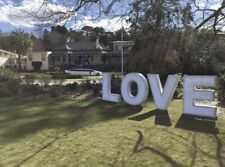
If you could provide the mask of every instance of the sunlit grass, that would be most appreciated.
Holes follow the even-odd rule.
[[[122,104],[113,104],[94,99],[82,100],[48,99],[48,100],[13,100],[9,98],[0,100],[0,166],[15,166],[19,165],[26,166],[94,166],[122,166],[120,167],[146,166],[225,166],[225,119],[223,115],[218,115],[217,126],[219,129],[219,133],[207,132],[209,127],[205,127],[205,131],[187,130],[175,127],[179,120],[182,110],[182,101],[174,101],[170,104],[169,115],[160,114],[156,115],[150,113],[155,109],[152,102],[147,102],[141,107],[133,107]],[[171,126],[164,126],[167,121],[171,122]]]

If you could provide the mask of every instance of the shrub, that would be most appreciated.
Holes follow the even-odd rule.
[[[48,90],[48,92],[51,98],[52,97],[58,97],[62,95],[63,93],[63,87],[59,86],[51,86]]]
[[[40,85],[36,84],[32,85],[34,84],[31,85],[27,84],[28,85],[23,85],[22,87],[22,91],[23,95],[28,96],[36,96],[44,93],[44,91],[42,87]]]
[[[183,97],[183,83],[182,74],[179,73],[178,76],[179,74],[180,78],[178,82],[178,85],[175,91],[173,98],[178,99],[182,99]]]
[[[91,90],[93,87],[93,85],[91,81],[89,80],[84,80],[86,81],[82,81],[79,86],[79,92],[82,93],[87,90]]]
[[[115,75],[112,75],[112,81],[111,79],[112,82],[111,87],[112,93],[120,94],[121,90],[120,92],[121,83],[122,81],[120,77],[116,77]]]
[[[35,80],[35,76],[31,74],[26,74],[23,79],[25,83],[25,84],[30,85],[34,84]]]
[[[218,84],[217,88],[218,96],[218,101],[221,103],[219,104],[223,104],[224,106],[225,102],[225,73],[221,73],[218,78],[218,83],[216,84]]]
[[[50,75],[44,74],[40,74],[36,75],[36,78],[39,83],[43,86],[48,86],[51,81],[52,77]]]
[[[0,81],[6,81],[13,80],[17,80],[21,82],[21,79],[19,73],[16,72],[5,68],[0,68]]]
[[[76,82],[72,83],[73,84],[70,83],[65,86],[65,87],[67,91],[72,91],[77,90],[78,86],[78,83]]]
[[[19,74],[11,70],[2,68],[1,70],[0,68],[0,96],[10,96],[15,95],[19,93],[22,81]]]
[[[93,87],[93,92],[95,95],[100,96],[102,88],[102,84],[98,83],[95,83]]]

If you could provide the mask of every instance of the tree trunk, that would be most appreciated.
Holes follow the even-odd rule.
[[[21,56],[22,55],[18,54],[18,70],[20,73],[21,69]]]

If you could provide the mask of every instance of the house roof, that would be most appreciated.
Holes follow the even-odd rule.
[[[16,55],[18,54],[10,51],[8,51],[1,49],[0,48],[0,52],[3,53],[12,54],[10,55],[14,54],[12,55]]]
[[[63,45],[61,45],[61,46],[53,50],[61,50],[68,51],[72,51],[72,48],[67,44]]]
[[[104,45],[100,43],[96,45],[96,42],[84,41],[80,41],[82,42],[70,42],[60,46],[52,50],[55,51],[90,51],[103,50],[107,50],[107,49]]]
[[[113,41],[110,43],[134,43],[134,41]]]
[[[0,68],[2,65],[3,67],[6,62],[7,62],[8,58],[4,57],[0,57]]]

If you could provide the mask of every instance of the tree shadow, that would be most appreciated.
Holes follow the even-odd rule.
[[[187,130],[195,131],[199,132],[215,134],[218,134],[219,132],[218,128],[216,126],[216,120],[200,117],[198,117],[190,115],[186,115],[182,114],[177,123],[175,126],[175,127]]]
[[[196,133],[194,133],[192,143],[193,148],[194,146],[194,152],[192,158],[193,156],[191,163],[190,167],[191,166],[195,166],[195,163],[198,152],[199,152],[208,157],[209,158],[215,159],[218,163],[218,166],[220,167],[224,167],[225,165],[225,157],[221,154],[223,154],[223,145],[221,140],[218,136],[217,134],[207,134],[207,136],[213,139],[215,143],[215,155],[211,154],[209,154],[213,152],[213,150],[209,153],[200,148],[197,144],[195,140],[196,140]]]
[[[198,144],[197,140],[199,133],[198,133],[195,131],[192,133],[186,138],[176,133],[172,132],[167,129],[160,129],[163,131],[171,135],[171,138],[173,135],[173,140],[175,140],[178,142],[182,142],[179,140],[182,140],[183,145],[187,144],[187,145],[191,144],[189,143],[190,141],[193,148],[192,147],[192,152],[190,157],[191,159],[190,165],[187,165],[192,167],[195,166],[196,166],[196,162],[197,156],[199,156],[201,154],[206,157],[217,161],[219,166],[222,167],[224,167],[225,165],[225,159],[223,146],[223,142],[221,141],[221,137],[218,137],[220,136],[216,134],[206,133],[205,135],[213,140],[215,144],[215,153],[213,149],[208,152],[200,147]],[[192,140],[187,140],[191,137],[192,135]],[[207,138],[205,138],[205,142],[207,142]],[[200,139],[202,144],[203,141]]]
[[[139,153],[144,151],[148,151],[155,154],[159,156],[163,159],[169,164],[174,167],[178,167],[181,165],[179,164],[163,151],[159,149],[155,148],[152,146],[143,146],[140,148],[138,148],[142,145],[141,143],[143,140],[143,135],[141,131],[137,131],[138,135],[138,140],[137,140],[133,149],[133,153]]]
[[[214,135],[216,141],[215,141],[217,144],[216,153],[216,157],[218,161],[218,163],[220,167],[224,167],[225,166],[224,162],[225,158],[223,157],[222,157],[221,153],[222,155],[222,149],[223,145],[220,139],[217,135]]]
[[[171,126],[171,122],[167,109],[166,111],[162,110],[155,109],[155,110],[150,111],[146,113],[132,117],[128,118],[129,120],[140,121],[147,119],[153,116],[155,116],[155,123],[156,125]]]
[[[23,138],[28,135],[33,134],[45,129],[51,129],[64,128],[66,133],[77,130],[78,129],[97,122],[115,119],[121,119],[141,111],[143,107],[139,106],[135,107],[129,106],[123,103],[118,104],[112,103],[104,102],[100,100],[90,100],[90,102],[87,100],[71,103],[65,104],[65,101],[59,101],[47,103],[46,102],[42,103],[39,102],[25,105],[24,108],[18,106],[19,110],[14,106],[9,107],[8,110],[13,109],[14,111],[7,112],[7,107],[5,111],[0,113],[5,118],[0,126],[3,130],[0,134],[0,144],[12,142],[18,139]],[[29,112],[29,108],[33,105],[41,109],[36,112]]]

